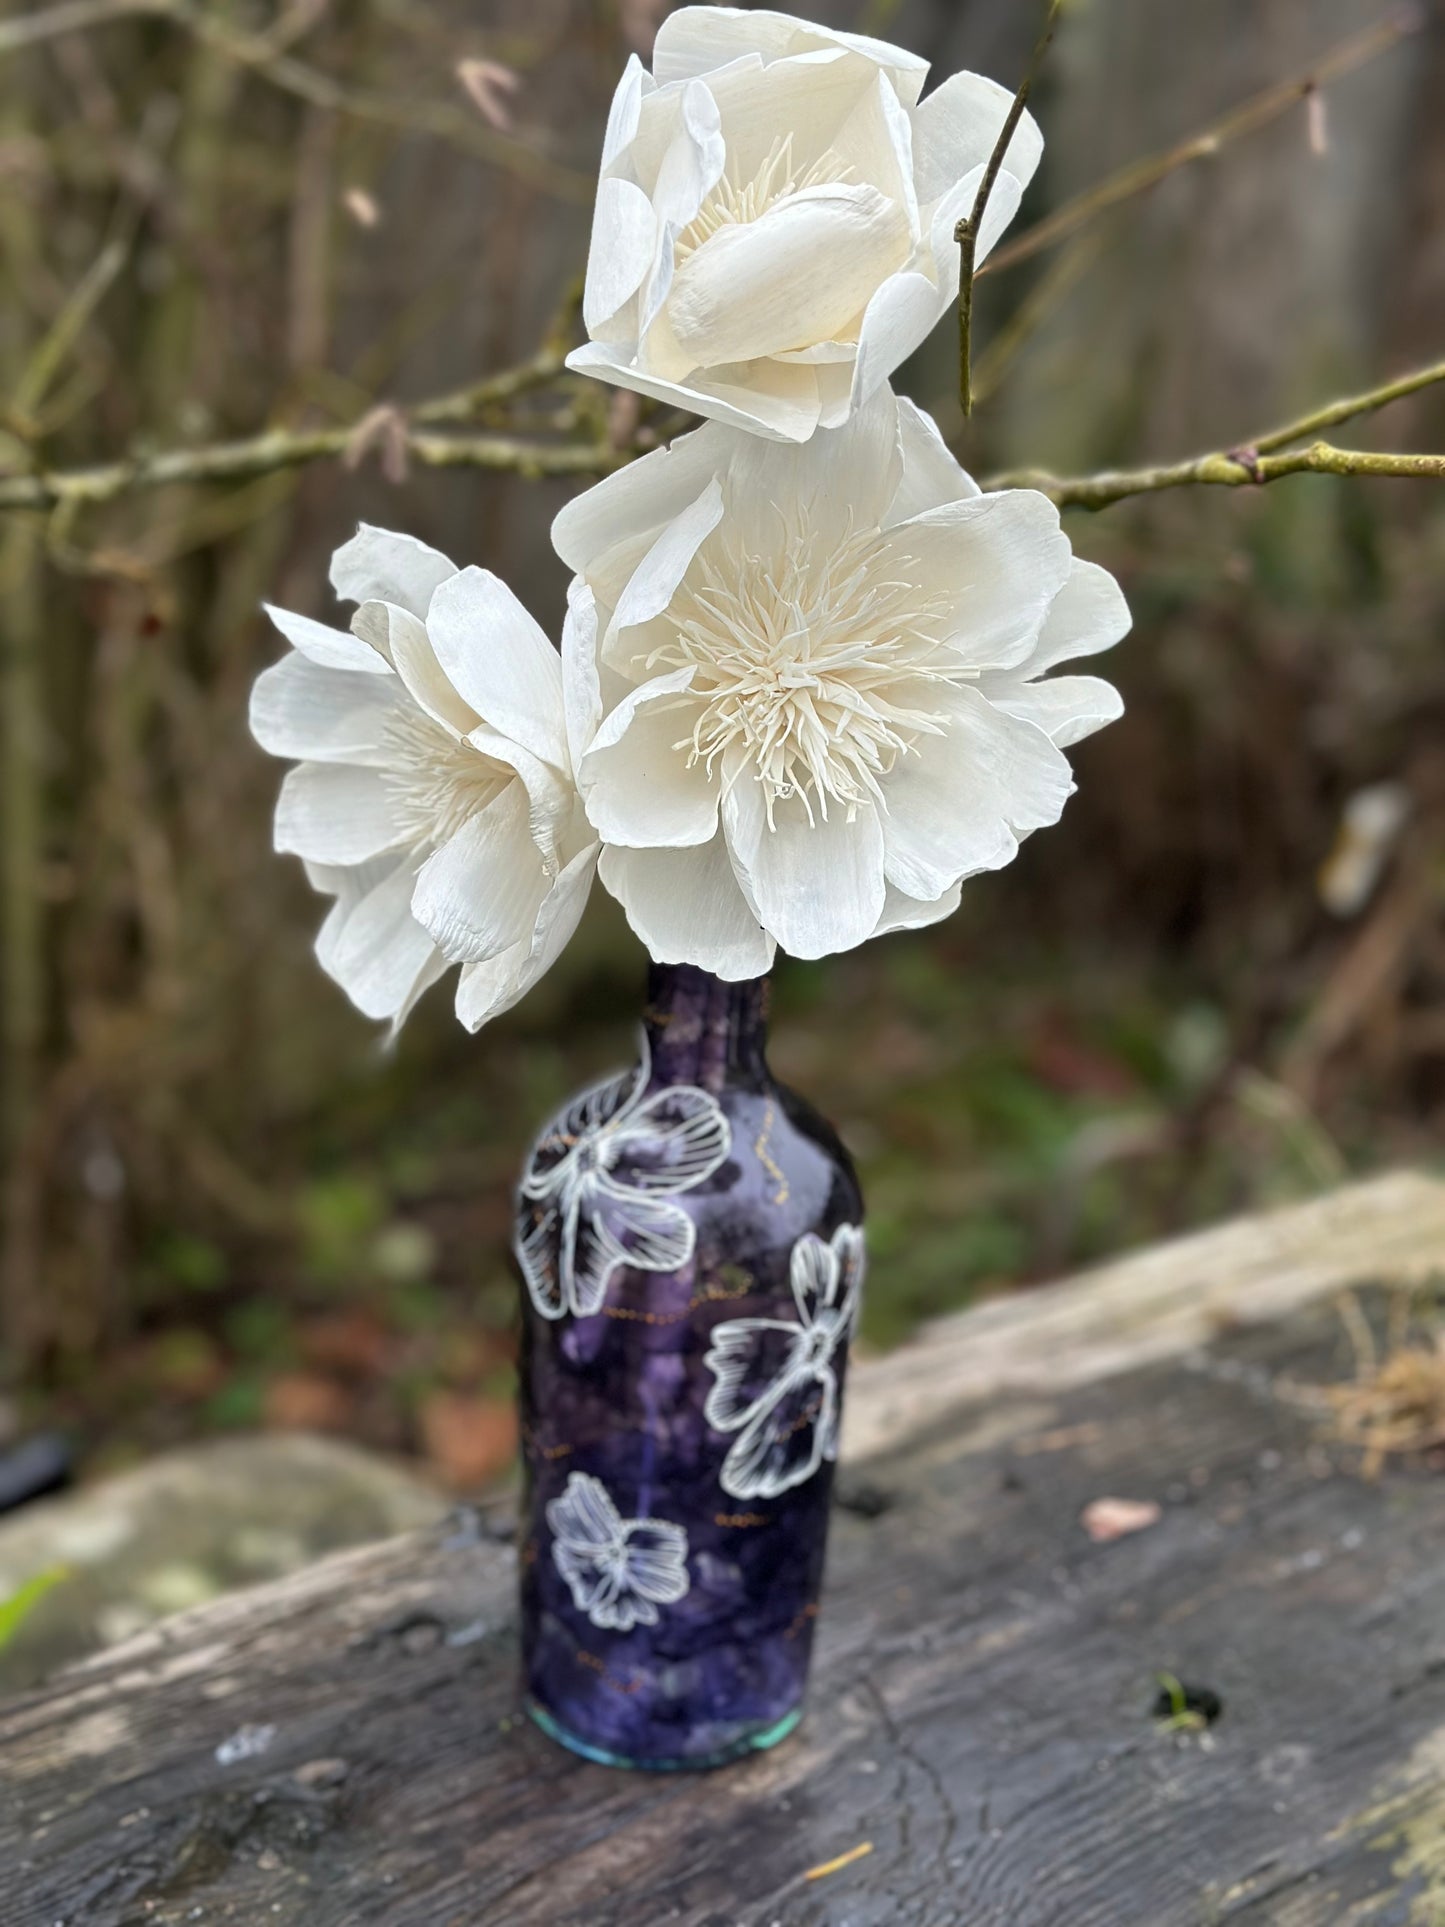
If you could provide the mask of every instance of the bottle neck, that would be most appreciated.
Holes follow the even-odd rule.
[[[692,966],[651,964],[643,1023],[650,1052],[652,1086],[689,1085],[715,1092],[730,1082],[746,1082],[764,1077],[769,985],[767,977],[730,983]]]

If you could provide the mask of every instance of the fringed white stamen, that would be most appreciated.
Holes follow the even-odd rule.
[[[794,170],[792,133],[775,140],[753,178],[740,185],[731,174],[732,159],[697,214],[675,243],[675,259],[679,264],[724,227],[753,223],[778,202],[807,188],[855,181],[855,170],[830,148],[800,172]]]
[[[383,773],[393,794],[399,822],[404,827],[408,844],[417,849],[441,848],[478,812],[495,798],[513,777],[514,771],[461,740],[419,709],[408,709],[397,716],[387,728],[387,744],[393,759]]]
[[[905,579],[909,560],[873,532],[848,531],[842,539],[810,527],[805,504],[786,512],[778,508],[776,546],[766,555],[746,550],[734,521],[718,529],[701,548],[668,613],[672,635],[646,658],[649,672],[691,667],[697,672],[683,702],[694,707],[691,732],[674,745],[711,776],[723,759],[734,762],[733,782],[749,770],[763,786],[770,827],[777,802],[798,796],[811,822],[827,820],[830,804],[844,807],[850,821],[864,801],[887,807],[880,781],[921,737],[945,733],[946,715],[928,704],[928,689],[970,681],[971,673],[944,644],[948,600]]]

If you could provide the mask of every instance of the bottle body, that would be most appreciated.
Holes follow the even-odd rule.
[[[635,1071],[578,1099],[538,1137],[518,1198],[517,1251],[526,1283],[520,1389],[526,1486],[521,1557],[523,1652],[529,1710],[554,1737],[595,1759],[652,1768],[714,1765],[781,1738],[800,1717],[820,1587],[848,1348],[862,1281],[861,1199],[851,1164],[828,1125],[770,1077],[764,1055],[766,984],[726,985],[700,971],[658,965],[652,971],[641,1061]]]

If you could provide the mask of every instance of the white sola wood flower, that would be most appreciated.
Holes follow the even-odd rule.
[[[841,421],[921,343],[956,294],[959,255],[954,225],[970,208],[1011,101],[1003,87],[971,73],[956,74],[919,102],[928,63],[898,48],[773,12],[690,6],[667,17],[658,31],[651,75],[634,56],[615,96],[605,140],[584,303],[590,342],[570,357],[576,369],[771,437],[798,441]],[[1013,137],[987,208],[977,259],[981,260],[1014,213],[1042,152],[1038,129],[1026,115]]]
[[[552,1556],[555,1566],[567,1584],[576,1608],[600,1629],[626,1632],[636,1625],[655,1625],[659,1619],[658,1606],[677,1602],[691,1589],[686,1564],[688,1540],[683,1527],[655,1519],[624,1519],[599,1479],[574,1471],[562,1496],[547,1505],[546,1519],[553,1536]]]
[[[576,795],[557,653],[505,584],[477,567],[458,571],[445,556],[408,537],[365,526],[333,558],[331,581],[339,596],[358,605],[348,633],[277,608],[267,610],[292,651],[258,678],[251,701],[251,729],[264,749],[299,763],[284,779],[275,820],[275,847],[303,857],[312,885],[336,898],[318,939],[318,959],[364,1013],[400,1024],[421,994],[453,964],[461,963],[456,1014],[471,1031],[515,1002],[553,962],[581,917],[598,853]]]
[[[520,1189],[519,1228],[514,1247],[534,1306],[544,1318],[594,1315],[601,1307],[612,1275],[620,1265],[655,1271],[675,1271],[690,1261],[697,1237],[693,1220],[673,1199],[705,1182],[729,1156],[732,1128],[713,1096],[696,1087],[671,1085],[648,1095],[650,1060],[645,1038],[640,1067],[581,1095],[541,1133],[531,1152]]]
[[[714,1328],[705,1361],[715,1378],[705,1406],[707,1423],[718,1431],[738,1433],[720,1474],[723,1488],[734,1498],[773,1498],[812,1477],[823,1461],[837,1458],[840,1402],[834,1360],[856,1322],[864,1270],[864,1240],[860,1228],[843,1224],[827,1242],[811,1232],[798,1240],[791,1254],[791,1284],[798,1311],[798,1321],[751,1319],[725,1321]]]
[[[588,745],[577,769],[589,816],[604,843],[600,875],[657,961],[693,963],[732,980],[765,973],[778,945],[806,959],[846,950],[877,934],[935,922],[956,908],[962,878],[1009,863],[1024,836],[1056,821],[1074,784],[1064,749],[1121,713],[1116,691],[1091,675],[1038,680],[1057,663],[1107,648],[1130,626],[1123,595],[1105,570],[1073,558],[1052,503],[1035,491],[982,494],[949,453],[930,419],[886,387],[843,427],[791,448],[712,423],[611,477],[568,506],[553,525],[556,547],[593,595],[577,592],[563,659],[571,706]]]

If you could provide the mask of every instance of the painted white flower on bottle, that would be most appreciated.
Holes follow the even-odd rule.
[[[535,1307],[547,1319],[595,1314],[601,1307],[613,1272],[621,1266],[660,1272],[675,1271],[691,1260],[697,1235],[691,1217],[673,1199],[703,1183],[727,1159],[731,1144],[730,1124],[713,1097],[697,1087],[674,1085],[648,1094],[650,1057],[645,1040],[637,1069],[580,1096],[545,1129],[533,1147],[519,1193],[519,1226],[514,1248]]]
[[[546,1506],[547,1524],[553,1535],[552,1558],[577,1607],[597,1628],[625,1632],[637,1625],[656,1625],[659,1605],[676,1603],[691,1589],[686,1565],[688,1542],[686,1531],[672,1523],[654,1519],[623,1519],[602,1483],[588,1474],[572,1473],[563,1495]]]
[[[773,1498],[813,1477],[822,1462],[838,1456],[839,1396],[834,1360],[856,1322],[865,1264],[863,1231],[843,1224],[828,1241],[810,1232],[795,1243],[791,1260],[791,1283],[799,1320],[743,1319],[721,1323],[714,1329],[706,1362],[716,1378],[705,1405],[706,1421],[717,1431],[738,1433],[720,1474],[724,1491],[739,1499]]]

